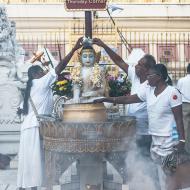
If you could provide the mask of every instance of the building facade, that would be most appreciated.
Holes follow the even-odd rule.
[[[190,4],[190,0],[143,0],[121,0],[119,1],[111,0],[107,2],[110,13],[115,22],[115,26],[109,17],[107,11],[93,11],[93,37],[97,37],[100,38],[108,44],[116,48],[119,54],[125,59],[128,57],[131,48],[138,47],[142,48],[147,53],[153,54],[156,58],[157,62],[166,64],[174,80],[185,75],[185,69],[187,64],[190,60]],[[8,15],[10,19],[15,21],[17,26],[17,39],[26,51],[25,60],[29,59],[35,51],[41,47],[48,47],[58,61],[60,58],[58,49],[60,49],[62,57],[66,55],[78,37],[84,36],[84,11],[69,12],[65,10],[64,0],[4,0],[3,2],[6,6]],[[122,42],[118,33],[118,29],[126,40],[126,47],[123,42]],[[111,63],[111,60],[105,56],[101,58]]]

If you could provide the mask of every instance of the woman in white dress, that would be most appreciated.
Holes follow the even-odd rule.
[[[71,51],[56,67],[55,69],[51,69],[46,74],[41,67],[37,65],[30,67],[28,71],[28,80],[24,98],[23,108],[18,111],[26,116],[22,124],[21,129],[20,142],[19,153],[18,168],[17,183],[17,187],[21,190],[26,188],[30,188],[33,190],[37,190],[37,187],[42,185],[43,172],[42,167],[42,163],[40,143],[39,128],[39,124],[33,109],[31,105],[31,101],[29,99],[31,98],[37,110],[38,114],[51,114],[53,109],[53,95],[51,85],[56,79],[58,74],[60,74],[66,66],[72,57],[75,51],[81,47],[82,42],[82,38],[79,38],[73,49]]]
[[[157,165],[159,170],[158,171],[161,190],[172,189],[167,187],[166,180],[166,176],[161,167],[163,160],[174,151],[174,146],[177,150],[182,151],[184,150],[185,140],[183,120],[182,111],[182,100],[180,92],[176,88],[167,84],[171,84],[171,80],[168,75],[166,67],[162,64],[156,64],[153,68],[149,70],[147,77],[148,83],[147,85],[141,85],[137,94],[129,96],[118,97],[97,99],[96,102],[110,102],[122,104],[128,104],[141,102],[145,101],[147,105],[148,116],[149,128],[149,133],[152,137],[151,154],[152,158]]]

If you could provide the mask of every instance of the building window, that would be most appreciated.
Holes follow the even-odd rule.
[[[65,55],[65,45],[63,44],[58,44],[60,45],[54,44],[46,44],[45,46],[48,50],[49,48],[49,50],[54,58],[58,61],[60,61],[60,54],[61,52],[61,54],[62,60]],[[59,49],[60,47],[60,52],[59,54]],[[59,48],[58,47],[59,45]]]
[[[158,44],[157,49],[158,61],[161,63],[176,62],[178,59],[177,55],[177,51],[176,44],[166,44],[168,45],[162,44]]]
[[[25,51],[25,56],[24,60],[26,61],[32,58],[34,52],[38,51],[37,50],[38,45],[36,44],[21,44],[21,45]]]
[[[130,44],[131,48],[133,49],[134,48],[138,48],[142,49],[145,53],[149,53],[149,44]]]
[[[185,44],[185,58],[186,62],[190,62],[190,44]]]
[[[21,44],[21,45],[25,51],[25,61],[30,60],[32,58],[33,54],[33,53],[38,51],[38,44]],[[47,44],[42,47],[48,48],[54,58],[58,61],[60,60],[59,52],[58,47],[58,45],[52,44]],[[60,47],[61,57],[63,58],[65,55],[65,46],[64,44],[60,44],[59,47]]]
[[[108,54],[107,53],[102,47],[101,52],[100,63],[103,64],[113,64],[115,65]],[[108,45],[112,50],[122,57],[122,44],[120,43],[118,43],[117,46],[115,46],[112,44],[113,45]]]

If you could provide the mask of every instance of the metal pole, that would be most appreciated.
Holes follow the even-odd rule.
[[[121,40],[124,44],[129,53],[131,53],[132,49],[131,45],[129,44],[125,38],[122,33],[119,29],[120,28],[116,27],[116,24],[108,9],[108,7],[106,10],[112,22],[116,28],[117,31],[119,35]]]
[[[48,53],[46,48],[44,47],[45,50],[48,57],[50,63],[52,67],[53,69],[54,67],[52,61]]]
[[[88,38],[92,39],[92,15],[91,11],[85,11],[85,37],[90,37]]]

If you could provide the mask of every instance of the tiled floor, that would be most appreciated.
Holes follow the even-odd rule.
[[[12,159],[10,164],[10,168],[9,168],[5,170],[0,170],[0,190],[17,190],[16,185],[17,171],[18,159],[19,158],[15,157],[13,158]],[[61,189],[60,185],[58,185],[53,187],[53,190],[61,190]],[[128,186],[127,185],[123,185],[122,190],[129,190]],[[38,190],[45,190],[45,188],[38,188]],[[29,188],[28,190],[30,190]]]
[[[10,169],[6,170],[0,170],[0,190],[17,190],[16,185],[16,180],[17,170],[15,169]],[[53,190],[60,190],[60,186],[54,186]],[[38,188],[38,190],[45,190],[45,188]]]
[[[16,188],[16,178],[17,170],[13,170],[9,169],[10,170],[0,170],[0,190],[15,190]]]
[[[17,190],[16,185],[16,180],[17,170],[15,169],[10,169],[6,170],[0,170],[0,190]],[[53,187],[53,190],[61,190],[60,186],[58,185]],[[127,185],[123,185],[123,190],[129,190]],[[37,190],[45,190],[45,188],[40,188]]]

